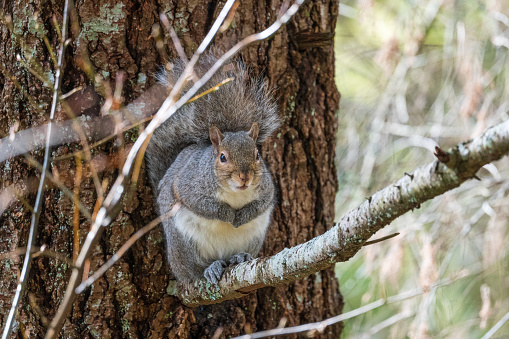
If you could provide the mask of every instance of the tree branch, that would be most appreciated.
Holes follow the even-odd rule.
[[[217,286],[209,284],[204,279],[192,285],[174,284],[169,287],[170,293],[181,298],[184,304],[191,307],[208,304],[212,304],[241,297],[250,292],[263,287],[289,283],[331,266],[337,262],[347,261],[356,254],[370,237],[380,229],[390,224],[394,219],[416,208],[422,203],[457,187],[465,181],[474,177],[476,172],[483,166],[509,153],[509,119],[489,129],[481,136],[458,145],[447,152],[449,157],[445,163],[437,160],[410,173],[389,186],[377,192],[358,207],[348,213],[329,231],[304,243],[282,251],[269,258],[259,258],[233,267],[225,274]]]

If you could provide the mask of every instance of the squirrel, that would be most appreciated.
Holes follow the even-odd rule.
[[[280,125],[275,102],[271,96],[271,92],[260,78],[251,79],[247,67],[241,62],[235,62],[222,68],[209,82],[214,84],[231,77],[232,81],[222,86],[218,90],[182,107],[154,132],[146,150],[147,170],[155,194],[158,211],[162,215],[170,211],[176,203],[180,203],[180,207],[174,216],[162,222],[165,236],[168,260],[172,273],[178,281],[188,283],[205,277],[212,284],[218,283],[226,267],[253,259],[261,249],[275,203],[275,187],[258,149],[258,145],[267,139]],[[159,76],[159,81],[169,89],[175,83],[185,66],[183,62],[176,62],[170,72],[165,72]],[[217,59],[212,55],[206,55],[193,70],[200,77]]]

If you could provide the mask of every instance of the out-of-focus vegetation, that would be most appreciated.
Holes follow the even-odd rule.
[[[342,94],[337,151],[338,161],[339,191],[336,201],[337,218],[358,205],[368,196],[416,168],[435,160],[432,151],[436,144],[446,149],[480,134],[488,127],[509,117],[509,1],[490,0],[440,1],[388,1],[342,1],[336,34],[337,84]],[[389,303],[345,321],[344,338],[464,338],[499,337],[509,334],[509,162],[508,157],[484,168],[478,174],[481,181],[473,180],[401,217],[373,237],[377,238],[396,232],[402,234],[389,240],[366,247],[349,262],[339,264],[336,268],[347,312],[381,299],[389,298]]]

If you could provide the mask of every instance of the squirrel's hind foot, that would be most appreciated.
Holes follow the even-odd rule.
[[[243,252],[240,253],[235,255],[231,257],[228,261],[230,265],[234,265],[239,264],[243,262],[249,261],[253,259],[253,257],[251,254]]]
[[[226,262],[223,260],[215,260],[210,266],[205,269],[204,274],[204,275],[208,282],[214,284],[218,284],[219,280],[220,280],[224,270],[227,266]]]

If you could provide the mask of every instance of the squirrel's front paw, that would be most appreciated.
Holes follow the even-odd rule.
[[[220,280],[225,268],[227,265],[225,261],[223,260],[215,260],[210,266],[205,269],[204,274],[204,275],[208,282],[214,284],[218,284],[219,280]]]
[[[243,252],[240,253],[235,255],[230,258],[229,258],[228,262],[232,265],[240,264],[240,263],[252,260],[253,258],[253,256],[251,254]]]
[[[219,220],[223,221],[224,222],[232,223],[233,224],[236,215],[234,210],[229,206],[225,204],[224,204],[219,207]]]
[[[235,218],[233,221],[232,226],[233,224],[234,228],[237,228],[241,226],[246,223],[245,218],[244,218],[242,213],[240,211],[236,213]]]

